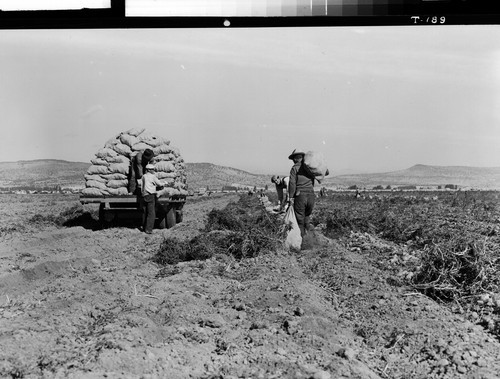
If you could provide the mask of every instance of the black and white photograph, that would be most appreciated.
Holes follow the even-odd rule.
[[[0,105],[2,129],[0,155],[0,378],[286,378],[309,379],[360,378],[499,378],[500,365],[500,25],[361,25],[351,26],[216,28],[110,28],[0,29]]]

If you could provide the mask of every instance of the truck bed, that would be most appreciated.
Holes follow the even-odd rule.
[[[106,204],[118,204],[137,203],[139,199],[137,195],[125,195],[121,196],[110,196],[94,197],[90,197],[80,196],[80,203],[85,204],[93,203]],[[157,202],[162,203],[184,203],[186,200],[186,196],[182,195],[175,195],[170,197],[161,197],[157,199]]]
[[[108,226],[112,221],[120,219],[125,220],[136,218],[141,215],[141,209],[138,195],[124,195],[122,196],[80,197],[80,204],[99,204],[99,220],[104,228]],[[186,195],[176,195],[172,196],[163,196],[156,200],[156,212],[157,224],[160,229],[169,228],[182,221],[182,210],[186,200]]]

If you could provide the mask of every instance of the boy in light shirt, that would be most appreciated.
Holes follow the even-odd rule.
[[[141,191],[142,196],[143,218],[143,229],[146,234],[151,234],[153,229],[156,216],[156,207],[157,187],[163,187],[164,183],[160,182],[154,173],[155,167],[153,164],[147,164],[145,168],[147,172],[141,177],[142,182]]]

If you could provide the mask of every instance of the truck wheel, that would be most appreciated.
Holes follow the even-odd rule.
[[[176,225],[176,219],[175,210],[174,208],[170,208],[167,213],[165,219],[167,228],[170,228]]]
[[[165,229],[166,227],[166,217],[161,218],[163,219],[159,219],[158,225],[158,229]]]
[[[183,214],[182,210],[176,210],[176,223],[181,223],[183,220]]]
[[[99,222],[102,229],[105,229],[111,226],[111,223],[114,218],[114,213],[105,210],[104,205],[105,204],[100,204],[99,211]]]

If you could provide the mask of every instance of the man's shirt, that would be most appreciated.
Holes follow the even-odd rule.
[[[161,186],[162,184],[158,179],[155,174],[154,174],[150,172],[145,172],[147,173],[142,176],[142,196],[144,196],[150,194],[156,194],[156,188],[157,186]]]

